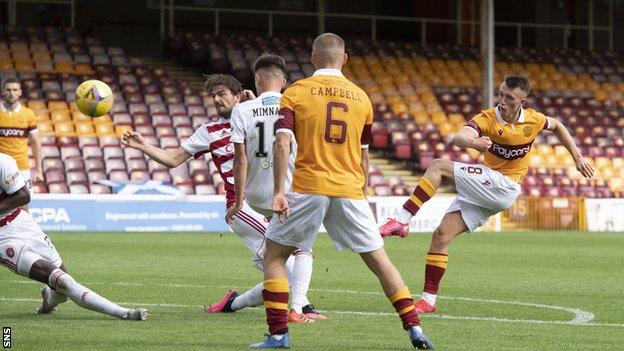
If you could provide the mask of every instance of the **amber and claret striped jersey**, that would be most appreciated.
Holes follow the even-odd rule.
[[[231,128],[230,121],[221,117],[219,120],[203,124],[188,138],[181,143],[182,148],[196,159],[209,152],[212,156],[212,159],[224,183],[224,189],[226,193],[226,206],[229,207],[235,203],[235,193],[233,169],[234,147],[230,140],[231,132]]]
[[[549,122],[545,115],[532,109],[522,109],[516,124],[509,124],[503,119],[497,106],[483,111],[471,119],[466,126],[470,127],[476,130],[480,136],[486,136],[490,138],[493,144],[491,148],[485,152],[484,159],[485,165],[520,183],[527,173],[529,166],[529,160],[527,156],[537,135],[544,129],[549,129]]]
[[[280,115],[284,116],[277,123],[277,132],[288,132],[293,134],[298,145],[298,150],[292,184],[292,192],[357,199],[364,199],[363,189],[365,179],[361,164],[362,148],[367,148],[371,137],[371,126],[373,119],[373,113],[371,101],[365,92],[343,76],[338,69],[319,69],[312,76],[293,83],[283,94],[280,105]]]
[[[17,108],[12,111],[8,110],[4,103],[0,103],[0,152],[7,154],[16,160],[19,170],[29,170],[28,147],[29,133],[37,129],[37,120],[34,111],[18,103]]]

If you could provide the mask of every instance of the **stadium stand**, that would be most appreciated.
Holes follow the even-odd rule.
[[[25,100],[38,116],[43,149],[45,184],[35,184],[35,192],[110,193],[111,189],[97,182],[103,179],[118,181],[155,179],[174,183],[186,194],[223,194],[223,188],[209,155],[169,171],[132,149],[121,149],[118,137],[131,128],[144,135],[149,143],[165,148],[175,148],[201,124],[216,118],[216,111],[208,95],[187,81],[175,80],[164,69],[149,67],[139,59],[126,57],[122,48],[105,46],[95,38],[83,38],[76,31],[66,28],[2,28],[0,32],[0,67],[3,76],[15,75],[22,80]],[[480,154],[451,147],[449,139],[469,118],[480,110],[478,51],[473,47],[444,45],[422,46],[409,43],[353,40],[346,75],[357,82],[368,92],[375,106],[372,149],[384,157],[373,159],[370,175],[370,185],[376,195],[408,195],[421,172],[434,158],[439,157],[468,162],[478,161]],[[566,50],[540,51],[532,49],[498,49],[495,77],[496,82],[508,73],[524,73],[530,78],[534,89],[528,105],[564,121],[599,172],[599,178],[587,182],[573,171],[573,163],[555,137],[543,133],[536,141],[531,155],[532,171],[525,179],[524,192],[534,195],[584,195],[590,197],[624,197],[624,120],[618,117],[624,112],[624,70],[620,56],[608,53],[600,54]],[[276,52],[286,59],[289,82],[313,73],[308,50],[312,38],[269,38],[251,35],[229,34],[218,36],[205,34],[177,33],[169,36],[168,52],[210,72],[230,72],[247,86],[252,86],[251,63],[264,51]],[[107,82],[115,93],[115,103],[109,115],[93,118],[82,115],[72,103],[76,86],[82,81],[94,77]]]

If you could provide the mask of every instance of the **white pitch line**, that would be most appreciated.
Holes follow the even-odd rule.
[[[530,303],[515,301],[506,301],[500,300],[460,297],[438,296],[442,299],[491,303],[514,305],[541,308],[564,311],[574,315],[574,319],[562,323],[576,325],[585,325],[592,321],[595,317],[593,313],[579,309],[560,306]],[[148,286],[153,286],[171,288],[187,288],[202,289],[219,288],[228,289],[232,286],[205,285],[197,284],[148,284],[129,282],[114,282],[110,283],[94,282],[85,282],[84,285],[106,285],[129,286],[143,287]],[[308,290],[315,292],[344,294],[365,295],[374,295],[383,296],[382,292],[361,291],[355,290],[327,289],[314,289],[312,288]],[[31,280],[12,280],[11,283],[32,284],[41,284]],[[491,318],[489,317],[476,317],[479,318]],[[504,319],[499,320],[504,322]]]
[[[594,323],[572,324],[570,321],[548,320],[514,319],[491,317],[454,316],[439,314],[427,314],[420,317],[423,318],[433,318],[455,320],[485,321],[490,322],[518,323],[529,324],[547,324],[562,325],[585,326],[608,327],[624,328],[624,324],[612,323]],[[180,308],[186,308],[201,309],[200,305],[169,304],[163,303],[157,303],[115,302],[120,305],[132,306],[151,307]],[[390,317],[396,318],[396,313],[384,312],[347,311],[336,310],[322,310],[330,314],[340,314],[360,316],[367,316]],[[40,302],[40,299],[22,298],[14,298],[1,296],[0,301],[11,302]],[[264,310],[260,307],[253,307],[254,310]]]

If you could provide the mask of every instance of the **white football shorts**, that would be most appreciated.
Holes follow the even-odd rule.
[[[489,217],[499,212],[510,208],[521,191],[521,187],[519,183],[513,181],[499,172],[481,164],[469,164],[454,162],[454,169],[455,185],[458,195],[447,210],[447,213],[451,212],[460,211],[464,221],[471,232],[486,223]]]
[[[42,231],[40,227],[28,213],[21,210],[15,219],[0,228],[0,263],[21,275],[27,277],[34,262],[40,259],[44,259],[52,263],[57,267],[61,267],[62,261],[59,254],[46,234]]]
[[[234,216],[229,228],[241,238],[249,250],[252,254],[252,265],[256,268],[262,271],[265,247],[265,234],[269,223],[263,215],[255,211],[244,201],[242,209]]]
[[[290,216],[282,222],[277,215],[273,216],[267,231],[267,238],[283,245],[295,247],[307,251],[311,250],[319,230],[321,223],[323,223],[334,245],[338,251],[348,248],[357,253],[364,253],[373,251],[383,247],[383,242],[369,204],[365,199],[360,200],[296,193],[286,193],[290,208]]]

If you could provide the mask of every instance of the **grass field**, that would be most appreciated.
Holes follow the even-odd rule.
[[[113,301],[130,306],[146,306],[151,316],[147,322],[127,322],[83,310],[69,302],[61,305],[54,315],[36,316],[40,286],[3,269],[0,273],[0,323],[12,327],[14,350],[76,350],[95,349],[118,350],[244,350],[249,343],[260,341],[266,331],[263,308],[249,309],[232,314],[206,315],[201,306],[218,300],[228,288],[245,289],[260,281],[262,275],[250,266],[248,252],[235,235],[195,234],[51,234],[52,238],[66,265],[76,279]],[[566,232],[531,232],[498,234],[478,233],[458,238],[451,247],[449,269],[442,283],[438,314],[423,316],[423,327],[440,350],[622,350],[624,338],[624,236],[620,234],[594,234]],[[411,348],[408,338],[375,279],[356,255],[349,252],[337,253],[324,234],[316,242],[316,256],[310,298],[330,319],[313,324],[291,326],[291,347],[300,350],[406,350]],[[430,235],[413,235],[405,239],[393,238],[386,240],[387,250],[415,295],[422,289],[424,256]]]

